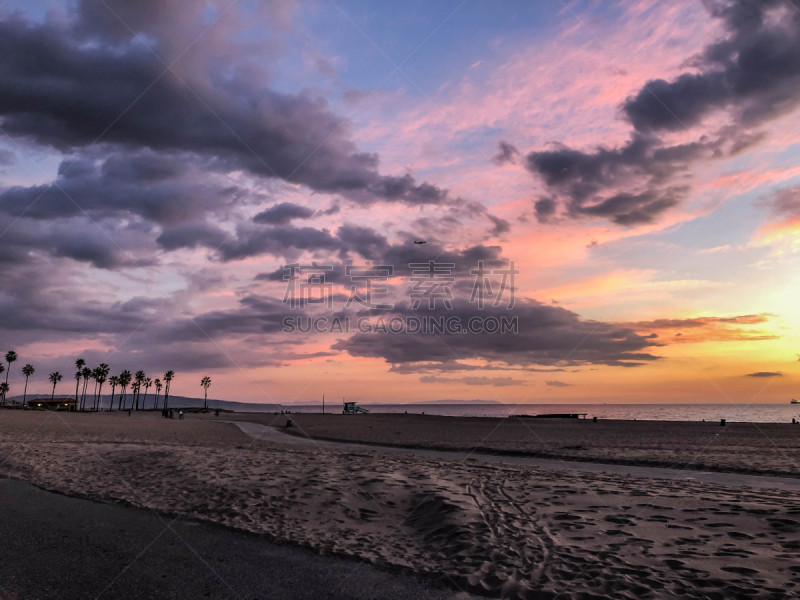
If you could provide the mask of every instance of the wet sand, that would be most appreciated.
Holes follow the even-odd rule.
[[[49,489],[108,502],[122,501],[163,514],[207,521],[329,554],[358,558],[394,572],[405,572],[449,588],[493,597],[574,600],[581,598],[790,598],[800,590],[800,492],[543,468],[392,454],[365,447],[360,451],[278,444],[255,440],[229,424],[207,422],[215,417],[189,415],[184,421],[162,419],[157,415],[56,415],[0,412],[0,472]],[[757,440],[740,452],[740,463],[755,463],[745,452],[762,452],[758,436],[738,436],[738,441]],[[345,416],[342,428],[375,428],[378,423]],[[310,415],[291,415],[305,430]],[[439,434],[444,441],[466,435],[450,432]],[[563,445],[575,433],[564,428]],[[383,437],[394,435],[384,424]]]

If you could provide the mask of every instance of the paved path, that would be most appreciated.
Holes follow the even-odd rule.
[[[764,476],[710,471],[687,470],[649,466],[625,465],[530,457],[409,448],[403,448],[313,439],[284,433],[278,428],[250,422],[236,421],[224,421],[233,424],[245,433],[258,439],[294,446],[346,449],[355,451],[374,450],[393,454],[426,456],[460,461],[473,460],[485,463],[525,465],[556,470],[573,470],[596,473],[602,472],[640,477],[693,481],[720,485],[757,487],[793,491],[800,491],[800,478]]]
[[[258,536],[239,533],[218,526],[162,516],[150,511],[74,498],[44,491],[20,480],[0,479],[0,537],[3,552],[0,562],[0,600],[71,600],[96,598],[125,600],[196,599],[208,598],[341,600],[350,599],[395,599],[416,598],[432,600],[455,599],[455,593],[431,589],[415,578],[387,573],[363,563],[316,555],[300,548],[270,543]]]

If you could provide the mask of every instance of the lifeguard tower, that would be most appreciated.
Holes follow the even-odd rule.
[[[356,402],[343,402],[343,414],[365,414],[369,413],[369,410],[359,406],[358,407]]]

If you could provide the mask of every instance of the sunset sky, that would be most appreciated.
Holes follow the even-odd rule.
[[[211,375],[210,397],[253,402],[316,402],[323,394],[371,403],[479,399],[509,402],[786,402],[800,394],[800,12],[787,1],[625,2],[430,2],[183,0],[41,2],[7,0],[0,9],[0,349],[18,352],[9,380],[12,396],[22,393],[21,365],[36,366],[29,390],[48,394],[47,372],[60,370],[68,394],[76,357],[154,376],[176,370],[172,394],[201,396],[200,377]],[[459,318],[517,317],[517,334],[285,332],[286,317],[376,319],[427,315]],[[322,265],[332,304],[290,305],[284,264]],[[411,263],[455,264],[444,284],[453,299],[415,308]],[[352,301],[354,281],[345,266],[392,266],[392,277],[372,282],[389,308],[371,309]],[[490,270],[496,297],[502,270],[519,270],[502,303],[479,308],[472,295],[479,260]]]

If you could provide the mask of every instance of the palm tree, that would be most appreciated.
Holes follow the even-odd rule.
[[[0,400],[1,398],[3,404],[5,404],[5,402],[6,396],[10,388],[8,383],[6,382],[0,382]]]
[[[204,411],[207,411],[207,391],[211,384],[211,378],[208,376],[204,376],[201,381],[201,385],[204,389]]]
[[[91,377],[95,382],[95,387],[92,398],[93,398],[92,410],[96,410],[97,401],[98,379],[99,377],[103,377],[98,367],[95,367],[92,371]]]
[[[85,367],[81,370],[81,374],[83,379],[83,383],[81,399],[81,411],[85,410],[85,406],[86,390],[88,385],[88,381],[92,376],[92,371],[89,367]]]
[[[158,401],[159,394],[162,388],[162,384],[160,379],[156,378],[154,381],[155,390],[156,390],[154,402],[154,409],[157,409]]]
[[[164,409],[167,410],[168,408],[168,402],[170,386],[171,382],[175,375],[174,371],[170,370],[164,374],[165,387],[164,404]]]
[[[0,365],[0,373],[3,373],[1,372],[5,371],[5,367],[1,364]],[[0,405],[3,405],[4,403],[2,398],[0,398]]]
[[[146,377],[144,370],[140,370],[135,373],[136,389],[136,405],[135,409],[139,411],[139,401],[140,391],[142,384]]]
[[[8,376],[10,372],[11,363],[16,361],[18,357],[15,351],[11,350],[5,354],[5,359],[8,365],[8,368],[6,376],[6,384],[8,381]]]
[[[124,370],[119,376],[119,384],[121,387],[121,393],[120,400],[119,404],[120,410],[125,410],[125,395],[127,387],[130,383],[132,379],[132,373],[128,370]]]
[[[142,385],[143,385],[145,390],[145,394],[144,398],[142,402],[142,410],[145,410],[146,406],[146,399],[148,392],[149,388],[153,385],[153,380],[148,377],[143,380]]]
[[[101,399],[103,396],[103,385],[106,381],[106,379],[110,370],[109,366],[105,363],[101,363],[94,371],[94,379],[98,385],[97,392],[95,396],[94,405],[94,410],[100,410]]]
[[[78,398],[78,393],[79,383],[82,377],[82,368],[86,365],[86,361],[82,358],[78,358],[75,362],[76,369],[77,371],[75,376],[76,382],[75,401],[77,410]]]
[[[140,393],[141,385],[141,381],[134,380],[131,386],[131,390],[133,395],[132,402],[132,407],[135,406],[135,410],[139,410],[139,403],[138,401]],[[135,400],[135,405],[133,404]]]
[[[57,383],[62,380],[62,375],[57,371],[49,374],[49,380],[53,385],[53,389],[51,395],[51,400],[55,399],[54,398],[54,394]]]
[[[8,364],[8,368],[6,372],[6,377],[5,382],[7,385],[12,362],[16,361],[18,357],[15,351],[11,350],[5,354],[5,359]],[[5,405],[5,395],[3,402]]]
[[[35,373],[35,368],[31,364],[27,364],[22,368],[22,372],[25,376],[25,386],[24,390],[23,407],[26,403],[26,398],[28,381],[29,377]]]
[[[102,389],[103,385],[107,378],[110,369],[109,365],[105,363],[101,363],[94,371],[94,377],[99,386],[96,394],[95,405],[95,410],[99,410],[101,402]]]
[[[112,388],[112,393],[110,406],[109,411],[113,410],[113,405],[116,386],[119,384],[119,377],[115,375],[110,377],[108,381]]]

